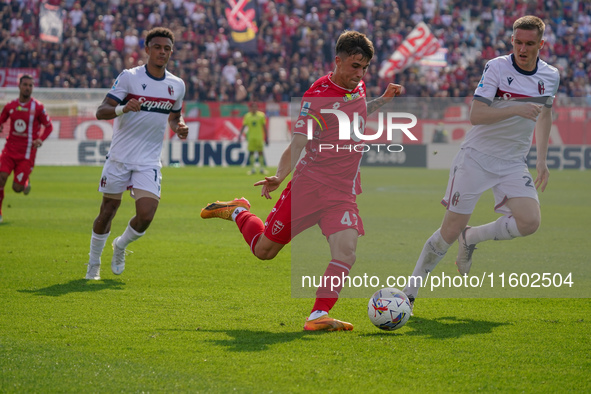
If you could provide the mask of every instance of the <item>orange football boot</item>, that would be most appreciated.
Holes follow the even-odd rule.
[[[210,218],[219,218],[227,220],[232,220],[232,214],[237,207],[242,207],[248,210],[250,209],[250,203],[244,198],[240,198],[225,202],[219,201],[214,202],[216,203],[211,203],[201,210],[201,217],[205,219]]]

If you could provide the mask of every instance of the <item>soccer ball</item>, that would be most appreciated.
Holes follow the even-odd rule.
[[[368,302],[368,314],[369,318],[374,325],[382,330],[391,331],[396,330],[404,326],[409,319],[411,314],[411,308],[409,300],[405,293],[398,289],[394,288],[386,288],[376,291]]]

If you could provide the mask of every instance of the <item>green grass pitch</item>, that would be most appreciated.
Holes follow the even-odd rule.
[[[217,220],[203,221],[199,216],[200,208],[210,201],[244,196],[253,203],[252,211],[265,218],[275,201],[262,199],[244,168],[163,168],[163,197],[155,219],[146,236],[131,245],[125,271],[120,277],[110,273],[111,241],[121,233],[135,210],[131,198],[125,196],[103,255],[102,281],[84,281],[91,229],[102,196],[96,191],[100,167],[37,167],[32,176],[32,191],[29,197],[13,193],[8,182],[3,209],[4,223],[0,224],[0,392],[364,392],[404,391],[417,392],[542,392],[591,392],[591,306],[589,285],[591,206],[591,171],[553,171],[548,189],[541,195],[543,223],[536,235],[514,241],[483,244],[475,255],[474,272],[511,268],[533,272],[538,268],[575,272],[579,298],[531,296],[527,289],[517,293],[498,293],[498,297],[419,297],[415,315],[402,329],[389,333],[376,329],[367,318],[367,301],[373,290],[362,297],[354,294],[339,300],[331,314],[356,325],[353,332],[306,333],[301,328],[314,300],[292,295],[292,256],[298,256],[297,244],[288,246],[274,261],[259,261],[254,258],[232,222]],[[440,224],[444,210],[439,204],[447,179],[447,171],[373,168],[363,170],[364,192],[358,199],[367,234],[359,240],[358,260],[352,274],[395,263],[396,273],[409,276],[424,242]],[[491,195],[485,195],[473,217],[474,225],[494,220]],[[317,230],[310,238],[320,242],[313,255],[323,271],[327,263],[325,242]],[[452,273],[455,245],[437,269]]]

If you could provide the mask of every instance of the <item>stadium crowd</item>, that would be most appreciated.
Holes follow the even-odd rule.
[[[63,41],[60,45],[39,40],[39,0],[5,0],[0,2],[0,67],[35,67],[41,70],[39,86],[43,87],[108,88],[120,71],[145,62],[143,44],[146,32],[153,27],[162,25],[171,28],[176,35],[175,52],[168,69],[185,80],[187,87],[186,100],[241,102],[251,99],[270,102],[288,101],[303,94],[312,82],[332,69],[334,53],[332,45],[343,30],[352,29],[366,33],[374,42],[376,54],[366,78],[369,96],[378,96],[389,81],[379,79],[378,72],[381,62],[389,57],[418,22],[425,21],[447,51],[448,66],[439,68],[409,68],[395,76],[395,82],[405,85],[407,97],[471,97],[487,60],[509,52],[513,20],[528,13],[541,17],[547,24],[542,58],[560,69],[562,78],[558,98],[567,101],[569,97],[591,97],[591,2],[571,0],[314,0],[258,0],[259,14],[257,54],[245,54],[231,47],[229,39],[230,29],[224,13],[225,2],[210,0],[52,0],[47,2],[62,7]]]

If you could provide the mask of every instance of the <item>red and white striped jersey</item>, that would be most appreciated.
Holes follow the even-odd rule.
[[[43,104],[32,97],[26,104],[20,103],[18,99],[9,102],[3,109],[0,115],[0,125],[10,119],[10,128],[6,143],[3,151],[10,154],[14,159],[31,159],[34,161],[36,154],[36,148],[33,147],[32,142],[36,139],[40,138],[44,140],[48,137],[53,128],[50,118],[45,111]],[[44,133],[41,135],[41,126],[44,126]]]

